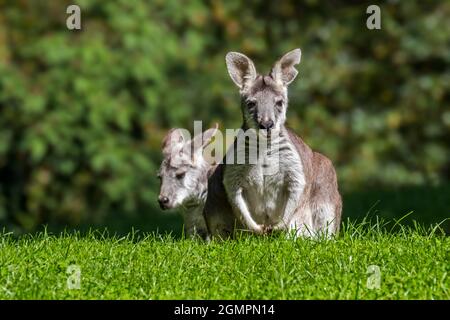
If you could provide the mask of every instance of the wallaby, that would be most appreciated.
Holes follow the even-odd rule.
[[[298,71],[293,67],[301,61],[300,48],[289,52],[277,61],[268,75],[258,75],[251,59],[241,53],[231,52],[226,55],[226,64],[230,77],[240,90],[243,121],[242,130],[252,129],[268,138],[269,146],[255,164],[227,164],[224,171],[223,180],[228,199],[234,213],[248,229],[260,234],[276,230],[289,230],[299,236],[310,236],[322,232],[331,235],[338,232],[341,219],[342,202],[338,189],[336,173],[331,161],[323,155],[313,151],[294,133],[285,127],[286,115],[288,104],[288,85],[296,78]],[[266,174],[266,167],[275,163],[279,164],[276,171]]]
[[[232,235],[235,226],[241,226],[236,221],[226,197],[222,181],[223,164],[212,164],[210,160],[206,160],[203,155],[203,149],[211,140],[216,133],[218,128],[217,123],[215,128],[211,128],[189,140],[184,137],[182,129],[171,129],[163,141],[163,159],[159,171],[158,176],[161,181],[160,192],[158,200],[162,210],[181,207],[184,219],[184,226],[186,235],[193,236],[199,235],[203,239],[208,240],[212,237],[226,238]]]
[[[196,136],[191,140],[186,140],[181,129],[171,129],[163,141],[163,159],[158,174],[161,183],[158,201],[163,210],[181,207],[183,212],[185,234],[189,236],[199,236],[204,239],[209,239],[209,233],[203,213],[204,205],[206,201],[208,186],[208,177],[216,166],[211,164],[203,158],[202,152],[204,147],[210,142],[217,130],[217,126]]]

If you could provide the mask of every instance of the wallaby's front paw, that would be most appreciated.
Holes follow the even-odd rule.
[[[254,232],[259,235],[265,235],[270,234],[273,230],[272,226],[266,225],[258,225],[257,229],[256,227],[254,231]]]
[[[252,230],[255,234],[262,235],[265,233],[265,226],[263,225],[257,225],[253,227]]]
[[[273,227],[269,225],[264,225],[262,226],[263,230],[263,234],[271,234],[273,230]]]
[[[272,226],[272,231],[277,231],[288,230],[288,226],[287,224],[283,222],[280,222]]]

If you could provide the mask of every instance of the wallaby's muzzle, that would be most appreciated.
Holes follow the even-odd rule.
[[[259,127],[260,129],[271,130],[273,128],[274,124],[275,123],[271,120],[268,120],[264,121],[264,120],[259,122]]]
[[[158,202],[162,210],[165,210],[169,208],[168,205],[170,201],[168,197],[164,196],[161,196],[161,194],[158,198]]]

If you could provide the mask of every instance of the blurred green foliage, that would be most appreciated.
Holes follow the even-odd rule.
[[[357,1],[248,1],[84,0],[70,1],[0,0],[0,220],[31,230],[38,224],[50,221],[75,224],[88,220],[101,221],[116,212],[135,212],[150,216],[156,209],[157,182],[155,175],[160,159],[160,143],[168,128],[176,126],[192,128],[194,120],[203,120],[206,126],[218,121],[222,128],[237,128],[241,123],[238,94],[225,69],[224,56],[227,51],[240,51],[253,58],[260,72],[268,72],[273,61],[287,51],[300,46],[303,53],[297,80],[291,85],[288,123],[314,148],[326,154],[336,164],[341,185],[346,191],[365,186],[438,184],[449,179],[450,83],[450,3],[443,1],[391,1],[381,4],[382,30],[367,30],[366,25],[368,3]],[[80,5],[82,14],[82,31],[69,31],[66,27],[66,6],[74,3]]]

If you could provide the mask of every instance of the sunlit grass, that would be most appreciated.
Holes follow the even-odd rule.
[[[421,226],[405,227],[399,223],[371,222],[363,220],[359,222],[345,222],[337,239],[329,240],[289,239],[283,234],[264,237],[239,235],[236,240],[205,242],[188,239],[178,239],[170,235],[131,233],[124,237],[111,235],[106,231],[92,231],[85,234],[77,233],[64,233],[57,235],[42,233],[17,237],[4,231],[0,236],[0,299],[282,299],[450,299],[450,240],[437,225],[428,229]],[[69,289],[67,285],[68,274],[66,269],[71,265],[79,266],[81,272],[80,289]],[[373,264],[380,270],[379,287],[367,286],[368,278],[378,276],[367,268]]]

